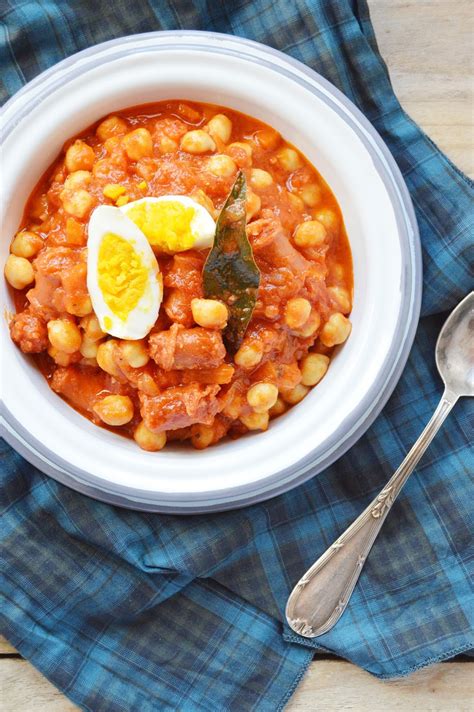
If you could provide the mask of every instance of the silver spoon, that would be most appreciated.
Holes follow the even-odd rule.
[[[452,312],[441,330],[436,347],[436,363],[445,386],[443,396],[431,419],[406,457],[387,484],[365,510],[308,570],[296,585],[289,597],[286,608],[286,617],[289,625],[298,634],[308,638],[320,636],[330,630],[344,613],[367,557],[390,509],[397,496],[459,397],[474,396],[474,292],[471,292]]]

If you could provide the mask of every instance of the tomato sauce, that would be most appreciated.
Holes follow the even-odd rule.
[[[269,421],[302,400],[326,372],[333,350],[349,336],[353,285],[351,253],[340,209],[326,181],[301,153],[270,126],[234,110],[209,104],[174,100],[128,108],[98,122],[67,142],[58,158],[42,176],[29,199],[11,252],[33,264],[34,280],[23,287],[18,259],[6,274],[13,288],[17,314],[11,324],[12,338],[25,353],[30,353],[53,389],[73,407],[97,424],[134,439],[146,450],[159,450],[167,440],[189,440],[198,450],[213,444],[228,434],[234,438],[250,430],[266,430]],[[248,187],[247,232],[261,276],[257,302],[242,345],[236,355],[224,352],[220,330],[197,325],[191,302],[203,297],[201,272],[209,250],[190,250],[173,255],[155,253],[164,279],[164,296],[157,322],[142,344],[141,366],[127,359],[125,343],[94,331],[93,313],[86,283],[87,227],[91,211],[100,204],[118,205],[150,196],[187,195],[205,207],[216,221],[239,169],[245,173]],[[80,334],[80,348],[62,350],[51,342],[51,322],[59,321]],[[128,404],[130,419],[117,425],[102,418],[100,403],[110,396],[122,398],[117,404]],[[188,132],[202,131],[211,136],[213,148],[195,152],[186,151]],[[120,186],[121,196],[114,200],[103,194],[109,185]],[[211,165],[212,156],[227,158]]]

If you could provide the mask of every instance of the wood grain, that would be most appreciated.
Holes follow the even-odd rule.
[[[12,654],[16,653],[16,651],[14,647],[2,636],[0,636],[0,655]],[[0,661],[1,663],[1,658]]]
[[[0,695],[2,712],[73,712],[80,709],[72,703],[51,684],[47,681],[45,677],[28,663],[20,658],[0,659]]]
[[[307,712],[311,711],[336,712],[351,710],[358,712],[396,712],[448,712],[471,712],[474,692],[472,665],[468,663],[441,663],[396,681],[380,681],[362,670],[347,662],[337,660],[333,661],[322,660],[311,663],[306,675],[286,708],[286,712]]]
[[[473,128],[474,92],[472,39],[474,35],[474,13],[472,0],[368,0],[382,56],[386,60],[395,90],[406,111],[464,172],[474,176],[474,132]],[[438,664],[397,681],[382,682],[347,662],[336,660],[317,660],[311,664],[306,675],[286,708],[286,712],[377,712],[382,709],[386,712],[470,712],[474,696],[472,664],[455,662]],[[2,712],[71,712],[78,709],[28,663],[15,655],[16,650],[0,636],[0,695]]]
[[[406,678],[395,681],[380,681],[350,663],[337,660],[319,660],[311,664],[302,682],[286,708],[286,712],[343,712],[347,711],[372,712],[379,710],[386,712],[427,712],[471,712],[474,692],[472,666],[468,663],[442,663],[417,672]],[[36,670],[28,663],[20,658],[9,658],[0,662],[0,694],[2,701],[2,712],[72,712],[79,709],[68,700]]]
[[[369,7],[380,51],[387,64],[395,91],[405,110],[452,160],[461,170],[474,177],[474,130],[473,126],[474,110],[474,54],[472,48],[474,36],[474,6],[471,0],[369,0]]]

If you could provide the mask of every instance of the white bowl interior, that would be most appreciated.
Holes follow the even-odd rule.
[[[33,109],[9,135],[4,145],[3,168],[5,201],[1,249],[2,264],[6,258],[10,239],[18,227],[25,202],[39,177],[60,151],[64,141],[111,111],[132,105],[172,98],[184,98],[227,106],[259,118],[277,129],[312,161],[331,187],[341,206],[352,249],[355,287],[352,336],[333,361],[326,377],[303,402],[275,421],[265,433],[252,434],[235,441],[225,441],[205,451],[169,447],[157,455],[144,452],[132,442],[92,425],[54,394],[32,364],[9,340],[6,318],[1,320],[3,363],[3,398],[11,414],[41,447],[42,453],[52,452],[74,470],[92,473],[111,484],[152,492],[194,493],[226,490],[257,481],[296,463],[338,431],[345,437],[357,424],[351,416],[377,377],[390,350],[400,310],[403,269],[400,241],[393,206],[371,157],[363,143],[338,113],[307,89],[263,64],[257,65],[240,56],[215,56],[202,50],[161,50],[159,58],[152,51],[123,57],[105,65],[99,65],[61,86]],[[1,279],[2,301],[11,312],[11,300]]]

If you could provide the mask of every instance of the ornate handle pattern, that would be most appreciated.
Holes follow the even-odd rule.
[[[287,602],[286,615],[288,623],[293,630],[300,635],[311,638],[324,634],[334,626],[343,613],[351,596],[367,557],[390,509],[397,496],[457,400],[458,396],[446,390],[431,419],[402,463],[387,484],[366,509],[311,567],[295,586]]]

